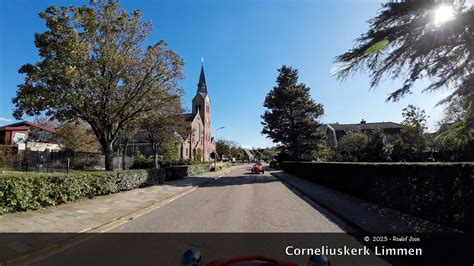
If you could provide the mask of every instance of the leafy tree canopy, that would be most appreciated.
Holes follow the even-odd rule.
[[[79,122],[76,123],[66,123],[56,129],[53,141],[59,144],[64,151],[71,152],[100,152],[100,145],[91,129],[84,124]]]
[[[151,148],[154,154],[155,167],[158,167],[158,154],[161,152],[164,156],[166,151],[170,151],[172,145],[175,145],[177,141],[186,139],[190,132],[190,127],[182,114],[183,110],[180,95],[170,95],[162,94],[161,97],[154,99],[158,103],[153,110],[144,115],[140,123],[141,135],[142,133],[144,139],[151,144]],[[174,158],[175,156],[171,155],[167,157]],[[179,150],[176,146],[176,152]]]
[[[368,143],[368,136],[361,131],[349,131],[343,136],[341,138],[338,143],[336,151],[335,158],[338,161],[363,161],[365,157],[365,154]]]
[[[129,15],[116,1],[92,1],[90,6],[50,7],[39,15],[45,20],[47,31],[35,34],[35,45],[39,50],[40,62],[33,64],[24,64],[18,72],[26,75],[25,82],[19,86],[16,97],[12,100],[16,107],[14,117],[20,120],[23,115],[37,115],[46,110],[47,115],[59,120],[73,120],[80,119],[88,123],[97,137],[106,156],[106,169],[112,170],[113,145],[121,129],[128,123],[156,107],[156,100],[164,92],[173,93],[178,90],[177,81],[182,78],[181,69],[184,63],[177,54],[168,49],[164,40],[145,48],[144,43],[151,29],[151,24],[141,21],[142,13],[137,10]]]
[[[357,39],[356,47],[337,57],[340,68],[338,74],[338,78],[345,78],[358,70],[369,70],[372,79],[370,87],[375,88],[384,76],[396,79],[403,77],[405,81],[401,87],[390,94],[387,100],[396,101],[410,92],[416,80],[427,77],[434,81],[423,91],[433,91],[445,87],[455,88],[453,93],[446,101],[457,95],[470,96],[472,101],[474,78],[474,7],[465,5],[465,1],[408,0],[386,2],[377,16],[370,20],[370,29]],[[439,20],[440,14],[445,19]]]

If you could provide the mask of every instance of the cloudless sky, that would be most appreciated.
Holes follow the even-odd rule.
[[[266,95],[275,84],[278,68],[285,63],[299,70],[300,81],[311,87],[312,97],[324,106],[325,113],[320,122],[358,123],[362,119],[371,122],[389,121],[400,122],[402,109],[411,103],[424,109],[430,117],[428,122],[429,130],[433,131],[442,115],[442,107],[435,107],[436,103],[450,92],[446,90],[434,93],[420,93],[427,81],[418,83],[414,93],[395,103],[385,101],[388,93],[398,88],[400,81],[387,81],[375,90],[369,90],[369,78],[367,73],[360,73],[345,81],[339,81],[330,73],[334,66],[334,58],[354,46],[354,39],[368,29],[368,20],[376,15],[382,1],[343,0],[339,1],[321,0],[302,1],[290,0],[279,1],[247,0],[217,1],[169,1],[120,1],[127,11],[138,9],[143,10],[143,20],[152,22],[154,27],[147,42],[154,43],[164,39],[184,60],[186,64],[184,71],[185,77],[181,84],[186,91],[185,102],[188,108],[196,91],[202,56],[204,60],[207,84],[212,103],[212,129],[224,126],[224,130],[214,131],[214,136],[236,141],[242,145],[260,147],[271,146],[272,142],[261,135],[261,114],[265,111],[262,105]],[[40,58],[34,44],[34,33],[45,31],[45,25],[37,14],[51,5],[83,5],[89,1],[32,1],[20,0],[12,1],[0,0],[0,126],[13,122],[11,98],[15,96],[18,84],[25,78],[17,72],[21,64],[37,62]]]

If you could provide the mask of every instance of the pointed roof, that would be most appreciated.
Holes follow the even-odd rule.
[[[207,94],[207,87],[205,79],[204,68],[203,64],[202,63],[201,69],[200,76],[198,84],[198,88],[197,93],[204,94],[208,95]]]

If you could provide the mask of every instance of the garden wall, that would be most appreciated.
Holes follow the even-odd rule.
[[[473,217],[473,204],[474,200],[473,183],[473,173],[474,163],[323,163],[301,162],[283,162],[282,167],[284,171],[326,186],[331,188],[383,206],[398,210],[426,220],[466,231],[471,231],[474,224]]]

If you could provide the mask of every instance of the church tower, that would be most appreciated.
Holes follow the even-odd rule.
[[[206,162],[210,160],[210,155],[213,146],[211,132],[211,113],[210,115],[211,103],[210,98],[208,94],[207,86],[205,78],[204,67],[202,63],[201,70],[199,80],[197,87],[197,92],[195,96],[192,101],[192,111],[193,115],[199,114],[201,118],[203,127],[201,136],[203,154],[203,158]]]

